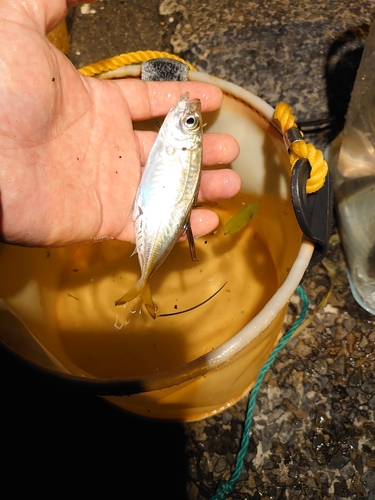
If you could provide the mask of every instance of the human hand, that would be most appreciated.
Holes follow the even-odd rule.
[[[48,42],[46,35],[64,18],[67,6],[83,2],[59,0],[0,0],[0,58],[2,69],[0,100],[1,117],[0,130],[1,239],[6,242],[34,246],[62,245],[111,238],[127,241],[134,241],[134,224],[131,218],[133,201],[140,181],[142,170],[156,134],[149,132],[134,132],[132,122],[165,115],[183,93],[188,91],[191,98],[201,98],[203,112],[219,108],[222,98],[220,90],[208,84],[169,82],[162,83],[131,80],[103,81],[82,76],[73,66],[68,59]],[[230,197],[236,194],[240,187],[239,175],[228,169],[203,172],[199,197],[199,201]],[[231,136],[206,134],[204,138],[203,161],[205,165],[232,162],[238,154],[238,145]],[[216,214],[207,210],[197,209],[192,212],[191,223],[194,235],[200,235],[212,231],[218,223]]]

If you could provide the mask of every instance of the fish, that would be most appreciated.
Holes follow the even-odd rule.
[[[148,313],[155,319],[157,310],[153,300],[149,282],[152,275],[163,263],[184,231],[187,235],[192,259],[196,260],[194,241],[189,222],[192,209],[197,201],[202,165],[202,152],[203,130],[201,110],[201,103],[199,99],[189,99],[189,92],[179,98],[177,103],[166,116],[148,157],[134,203],[132,217],[135,222],[135,249],[133,253],[137,253],[141,272],[141,276],[135,285],[114,303],[117,307],[140,296]]]

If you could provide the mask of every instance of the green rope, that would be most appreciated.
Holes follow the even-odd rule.
[[[235,485],[239,478],[242,472],[245,457],[248,447],[251,434],[250,431],[257,397],[260,387],[267,372],[273,363],[277,355],[284,347],[298,327],[301,325],[305,318],[309,303],[307,296],[301,286],[298,286],[296,290],[302,301],[302,306],[300,315],[295,321],[289,330],[282,338],[271,354],[267,361],[261,369],[250,395],[241,444],[240,449],[237,455],[235,468],[233,473],[228,481],[219,482],[216,493],[210,500],[225,500],[226,495],[234,490]]]

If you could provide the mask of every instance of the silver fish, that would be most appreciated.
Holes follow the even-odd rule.
[[[189,223],[192,208],[196,201],[199,185],[202,161],[202,142],[203,132],[201,112],[201,104],[199,99],[189,100],[189,94],[185,93],[178,101],[176,106],[170,110],[163,123],[148,158],[135,200],[133,210],[133,218],[135,222],[135,230],[136,250],[141,270],[141,276],[137,283],[114,304],[117,305],[124,304],[140,295],[149,314],[155,319],[156,310],[150,290],[149,279],[165,260],[183,231],[186,230],[193,260],[195,256],[194,244]]]

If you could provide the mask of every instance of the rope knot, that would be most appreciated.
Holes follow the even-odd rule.
[[[216,493],[210,500],[225,500],[227,494],[232,492],[234,489],[234,485],[233,485],[228,481],[223,481],[218,484],[218,485]]]

